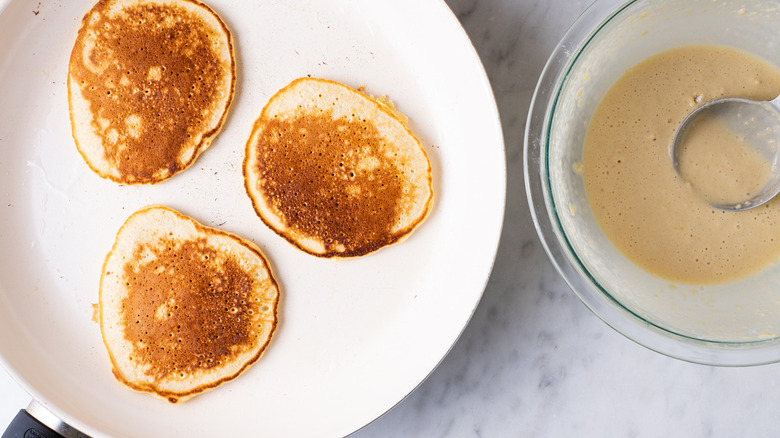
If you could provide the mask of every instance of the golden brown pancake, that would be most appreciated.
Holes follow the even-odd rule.
[[[115,377],[130,388],[164,398],[173,403],[187,399],[235,378],[258,360],[268,344],[276,327],[279,289],[266,259],[254,244],[234,235],[207,227],[167,207],[151,206],[140,209],[129,217],[117,234],[115,244],[106,259],[101,277],[99,303],[101,332],[111,360]]]
[[[294,81],[271,97],[255,124],[248,142],[244,166],[245,186],[259,217],[274,231],[302,250],[317,256],[342,258],[361,256],[405,239],[421,224],[430,211],[433,195],[430,161],[420,143],[390,105],[339,83],[322,79],[302,78]]]
[[[235,65],[231,36],[226,26],[210,8],[194,0],[101,0],[84,16],[70,58],[68,80],[69,103],[73,137],[81,154],[92,170],[102,177],[124,184],[151,184],[160,182],[187,168],[209,145],[220,129],[233,97],[235,81]]]

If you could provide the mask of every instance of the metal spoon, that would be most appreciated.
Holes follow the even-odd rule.
[[[719,203],[710,201],[711,205],[722,210],[739,211],[756,207],[765,203],[776,196],[780,191],[780,96],[770,101],[757,101],[740,98],[722,98],[705,103],[686,117],[678,129],[674,138],[671,153],[675,171],[686,181],[686,176],[681,171],[681,158],[685,142],[685,136],[697,122],[707,117],[711,117],[738,136],[765,158],[771,166],[770,176],[764,186],[747,199],[732,203]]]

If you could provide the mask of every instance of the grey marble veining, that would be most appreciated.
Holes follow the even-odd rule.
[[[492,85],[501,116],[506,144],[508,180],[507,210],[496,264],[479,307],[453,350],[425,382],[393,410],[354,434],[354,438],[405,437],[560,437],[583,436],[606,437],[683,437],[780,436],[778,378],[780,365],[745,368],[715,368],[673,360],[638,345],[606,326],[578,300],[556,273],[537,238],[528,209],[523,179],[522,149],[526,117],[536,82],[554,46],[591,2],[582,0],[448,0],[480,55]]]
[[[549,262],[533,228],[523,185],[522,152],[525,121],[536,81],[557,42],[590,2],[585,0],[447,0],[473,42],[485,66],[499,106],[506,144],[508,172],[508,197],[504,229],[494,269],[481,302],[459,341],[439,366],[421,386],[387,414],[354,434],[353,438],[416,437],[717,437],[780,437],[780,392],[778,388],[780,365],[745,368],[717,368],[685,363],[647,350],[612,330],[595,316],[571,293]],[[0,401],[21,409],[30,398],[7,378],[0,382]],[[9,422],[15,411],[2,412]]]

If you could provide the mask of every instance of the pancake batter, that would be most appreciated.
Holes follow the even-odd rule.
[[[694,109],[705,102],[721,97],[736,96],[759,100],[768,100],[780,94],[780,71],[760,59],[734,49],[717,46],[686,46],[658,54],[629,69],[610,89],[596,110],[586,136],[583,155],[585,189],[594,214],[604,233],[623,254],[645,270],[670,280],[694,284],[708,284],[732,281],[752,274],[768,266],[780,257],[780,208],[780,198],[759,207],[741,212],[727,212],[711,207],[699,193],[676,175],[670,156],[670,148],[673,137],[682,120]]]

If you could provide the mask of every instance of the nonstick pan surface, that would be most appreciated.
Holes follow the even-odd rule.
[[[503,219],[505,195],[504,145],[493,94],[478,57],[455,17],[442,1],[259,1],[213,0],[208,3],[224,20],[233,33],[237,60],[237,92],[221,134],[191,168],[156,186],[121,186],[94,175],[78,153],[70,132],[66,84],[68,58],[81,20],[93,2],[81,0],[57,1],[0,0],[0,273],[0,362],[37,401],[73,426],[92,436],[344,436],[369,423],[403,399],[435,368],[461,334],[481,296],[492,267]],[[283,293],[278,332],[261,360],[235,380],[184,403],[174,405],[127,389],[115,381],[94,315],[102,263],[121,224],[132,212],[148,204],[165,204],[203,223],[253,240],[269,258]],[[244,147],[253,123],[272,94],[297,77],[308,75],[336,80],[376,95],[387,95],[410,120],[409,128],[419,136],[433,166],[435,202],[431,216],[407,241],[357,259],[337,261],[317,258],[301,252],[269,230],[257,217],[244,190],[241,168]]]

